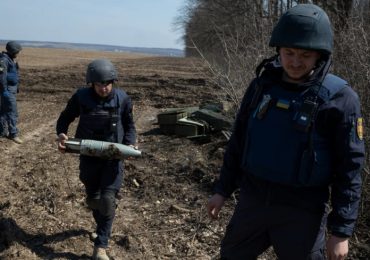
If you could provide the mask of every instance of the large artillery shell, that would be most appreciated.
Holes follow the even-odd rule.
[[[67,152],[78,152],[82,155],[92,156],[97,157],[109,159],[123,159],[129,157],[137,157],[141,156],[141,151],[129,146],[117,143],[115,143],[100,141],[84,139],[70,139],[66,141]]]

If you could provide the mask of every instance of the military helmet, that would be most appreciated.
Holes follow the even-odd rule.
[[[14,41],[9,41],[6,45],[6,49],[9,54],[14,55],[18,53],[22,50],[22,47],[18,42]]]
[[[330,55],[333,48],[333,33],[330,21],[324,10],[313,4],[298,4],[285,12],[280,18],[273,30],[272,33],[269,44],[272,47],[282,47],[306,49],[313,50],[317,50]]]
[[[86,78],[86,82],[87,84],[97,82],[99,82],[114,81],[118,79],[117,74],[117,72],[113,64],[109,60],[105,59],[98,59],[93,61],[88,65],[87,69]]]

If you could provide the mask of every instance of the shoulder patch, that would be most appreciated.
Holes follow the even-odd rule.
[[[363,128],[364,130],[363,123],[363,118],[361,117],[360,116],[357,120],[357,126],[356,124],[357,131],[357,135],[360,140],[363,140],[363,134],[364,136],[363,130],[364,132]]]

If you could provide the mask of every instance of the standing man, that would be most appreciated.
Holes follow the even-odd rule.
[[[90,85],[88,88],[81,88],[72,96],[63,112],[61,113],[57,122],[56,129],[58,137],[58,148],[61,152],[65,152],[65,142],[68,138],[67,134],[69,125],[73,122],[75,118],[79,117],[79,122],[77,128],[75,137],[78,138],[120,143],[134,147],[136,142],[136,132],[133,120],[131,99],[123,90],[112,87],[117,79],[116,69],[110,61],[105,59],[99,59],[91,62],[87,68],[86,79],[86,83]],[[97,226],[96,231],[97,237],[94,242],[94,246],[93,259],[105,260],[109,259],[106,253],[116,209],[116,195],[121,187],[123,180],[123,165],[121,161],[115,159],[110,160],[80,155],[80,179],[85,186],[86,192],[86,200],[87,204],[92,210],[95,221]]]
[[[257,69],[257,75],[247,90],[236,119],[234,130],[226,151],[219,181],[215,188],[215,193],[208,202],[208,213],[211,218],[216,219],[225,201],[236,189],[240,187],[240,197],[221,244],[221,259],[255,259],[271,245],[279,259],[325,259],[325,240],[328,259],[344,259],[348,252],[348,240],[353,234],[361,196],[361,171],[364,159],[363,122],[361,115],[359,98],[345,80],[328,73],[333,47],[333,34],[328,16],[321,8],[312,4],[300,4],[290,9],[282,16],[273,30],[269,45],[277,48],[277,55],[264,61]],[[329,235],[328,239],[324,238],[327,230]]]
[[[0,137],[7,137],[12,140],[16,143],[20,144],[24,142],[18,137],[19,132],[17,128],[18,114],[17,108],[16,95],[19,91],[18,87],[19,83],[19,76],[18,72],[19,68],[17,63],[16,58],[22,49],[21,45],[15,41],[9,41],[6,45],[6,52],[2,52],[0,55],[0,90],[1,98],[0,121]]]

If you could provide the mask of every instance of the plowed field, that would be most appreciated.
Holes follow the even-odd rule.
[[[168,107],[196,106],[203,102],[217,100],[217,90],[209,84],[206,70],[198,60],[186,58],[154,57],[132,54],[25,48],[19,59],[21,71],[21,84],[18,96],[19,127],[24,144],[18,145],[7,139],[0,139],[0,259],[90,259],[94,245],[89,236],[94,230],[94,221],[84,202],[84,189],[78,178],[78,156],[73,154],[60,154],[57,150],[55,140],[55,124],[68,99],[77,88],[84,85],[86,66],[92,59],[105,57],[110,59],[117,67],[120,78],[117,87],[125,89],[134,101],[134,115],[138,134],[139,148],[146,154],[141,158],[125,162],[125,183],[119,194],[119,203],[108,253],[112,259],[217,259],[220,240],[236,200],[229,200],[222,212],[220,221],[212,222],[206,216],[205,204],[211,193],[212,185],[219,172],[226,140],[222,135],[215,134],[208,143],[198,143],[184,138],[162,135],[157,124],[156,114]],[[369,241],[370,209],[366,198],[359,224],[359,231],[351,241],[351,259],[370,259]],[[267,254],[265,259],[274,259]],[[73,123],[70,132],[76,127]]]

